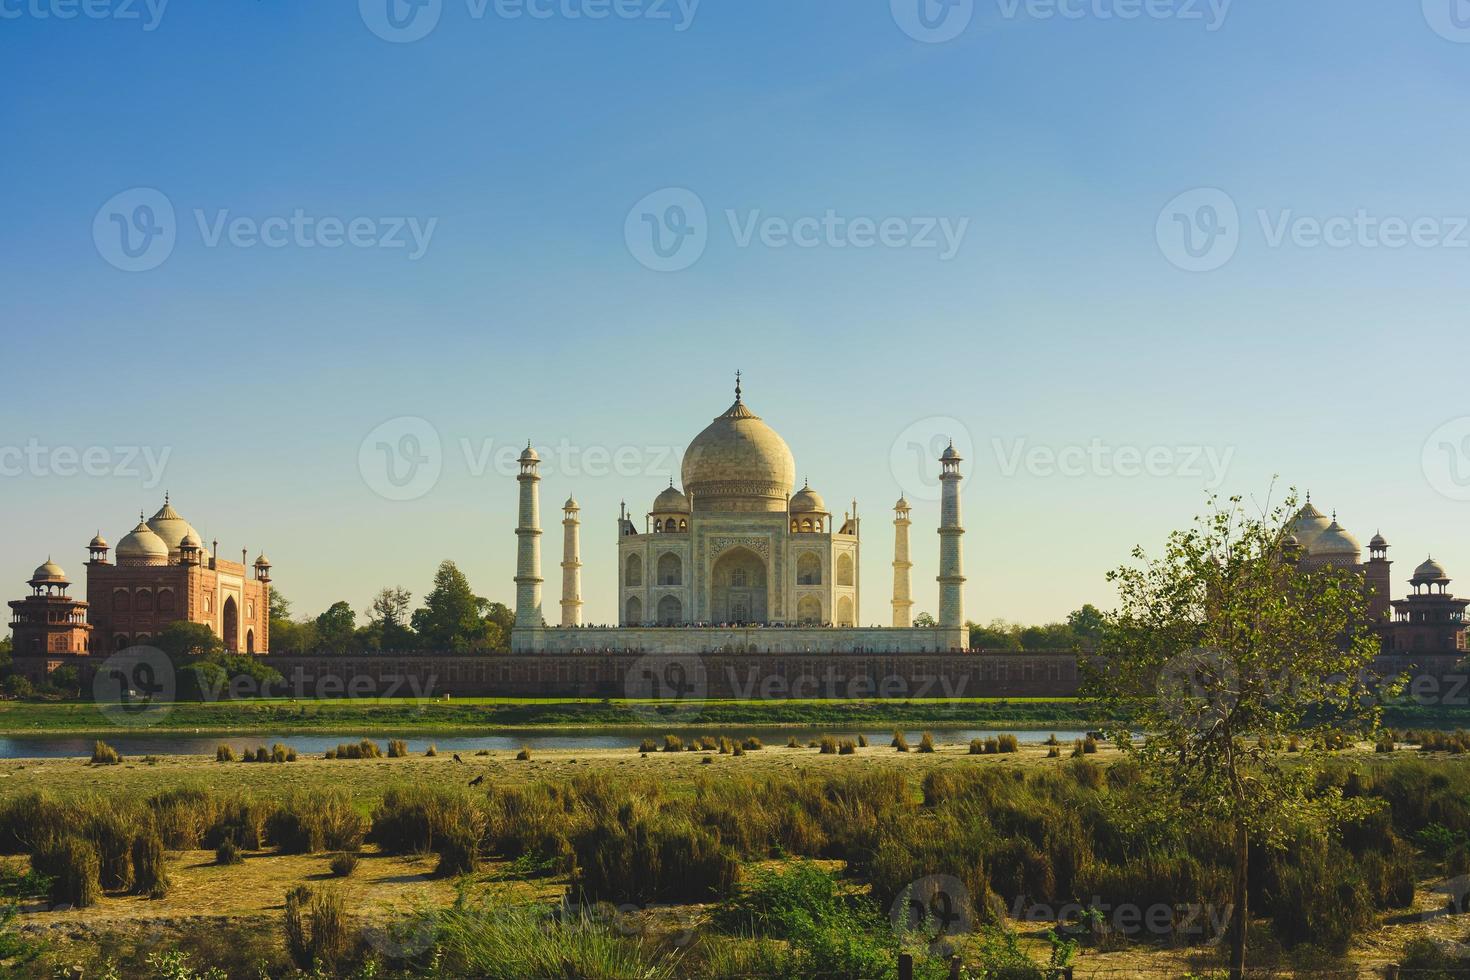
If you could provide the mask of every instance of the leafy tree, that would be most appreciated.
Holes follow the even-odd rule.
[[[372,599],[370,620],[364,645],[372,649],[404,650],[413,648],[415,638],[408,624],[412,599],[412,594],[401,586],[381,589]]]
[[[972,648],[999,651],[1018,650],[1020,646],[1016,629],[1000,619],[995,619],[987,626],[971,623],[970,628],[970,644]]]
[[[914,627],[921,628],[934,628],[938,626],[938,621],[930,613],[921,611],[915,618],[913,622]]]
[[[28,678],[19,674],[12,674],[4,679],[0,685],[6,694],[13,697],[22,699],[32,697],[34,693],[34,686]]]
[[[153,645],[166,654],[177,667],[191,659],[224,652],[225,647],[223,642],[208,625],[184,621],[176,621],[171,623],[153,639]]]
[[[47,679],[48,685],[55,691],[66,697],[75,697],[79,695],[80,689],[80,677],[76,666],[64,665],[52,670]]]
[[[509,644],[515,618],[514,611],[505,604],[498,602],[486,602],[484,606],[484,619],[492,628],[487,635],[492,638],[488,648],[497,652],[509,652]]]
[[[487,602],[474,595],[466,578],[453,562],[446,560],[439,565],[434,578],[434,586],[425,597],[424,606],[412,613],[411,624],[425,649],[456,652],[491,649],[497,639],[490,628],[495,625],[486,620]]]
[[[1190,530],[1172,533],[1159,559],[1135,549],[1132,563],[1109,573],[1119,592],[1120,608],[1104,617],[1101,641],[1094,655],[1083,658],[1084,690],[1107,717],[1128,718],[1133,729],[1150,733],[1136,742],[1121,725],[1109,734],[1135,760],[1164,812],[1218,814],[1233,829],[1232,977],[1243,977],[1245,966],[1249,855],[1252,842],[1279,849],[1302,827],[1323,835],[1365,805],[1313,780],[1322,752],[1310,751],[1287,759],[1272,749],[1294,734],[1308,745],[1329,745],[1331,736],[1377,729],[1378,703],[1357,695],[1379,645],[1369,627],[1363,576],[1339,569],[1308,570],[1296,565],[1285,545],[1296,502],[1292,498],[1257,518],[1245,514],[1238,497],[1222,507],[1215,499]]]
[[[294,652],[303,653],[314,651],[317,644],[317,634],[314,620],[302,622],[291,619],[291,602],[279,591],[272,586],[269,594],[270,606],[270,647],[273,652],[280,653]]]
[[[242,693],[249,696],[268,696],[273,686],[283,682],[283,677],[278,671],[268,665],[264,659],[250,655],[218,652],[198,659],[190,664],[185,676],[191,678],[196,689],[189,693],[211,700],[235,693]],[[239,685],[239,678],[249,678],[249,684]]]
[[[1104,614],[1095,606],[1089,603],[1068,614],[1066,624],[1074,635],[1084,646],[1094,646],[1101,636],[1104,626]]]
[[[337,601],[317,617],[315,623],[317,640],[316,647],[319,651],[334,654],[342,654],[348,652],[353,648],[356,629],[356,615],[346,601]]]

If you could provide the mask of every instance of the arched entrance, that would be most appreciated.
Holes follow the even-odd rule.
[[[630,626],[636,626],[641,625],[643,616],[642,609],[642,600],[635,596],[629,598],[626,604],[625,625]]]
[[[768,595],[766,566],[764,560],[748,549],[737,547],[725,553],[714,564],[712,577],[711,614],[712,621],[727,623],[765,623],[768,617]]]
[[[255,646],[253,628],[246,631],[245,643],[246,653],[251,654],[255,653]]]
[[[840,627],[853,627],[854,614],[853,603],[850,597],[844,597],[840,598],[837,604],[837,612],[836,625]]]
[[[799,625],[808,627],[821,625],[822,619],[821,603],[815,596],[806,596],[800,599],[797,609],[797,616]]]
[[[224,644],[227,651],[235,653],[238,649],[238,607],[234,597],[226,597],[222,612],[222,628]]]
[[[666,595],[659,600],[657,610],[659,626],[672,626],[679,625],[682,621],[682,604],[676,596]]]

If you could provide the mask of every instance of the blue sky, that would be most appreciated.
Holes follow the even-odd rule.
[[[937,510],[905,447],[954,434],[967,446],[967,615],[1035,622],[1111,597],[1103,573],[1200,511],[1208,488],[1265,497],[1273,477],[1307,489],[1364,541],[1379,527],[1394,544],[1396,592],[1427,553],[1470,576],[1470,403],[1461,380],[1470,248],[1465,104],[1470,54],[1470,8],[1453,20],[1451,2],[1130,3],[985,0],[927,11],[935,34],[917,27],[915,1],[667,3],[581,0],[519,5],[443,0],[397,22],[432,31],[410,42],[386,27],[387,0],[308,4],[263,0],[156,4],[92,0],[91,15],[62,19],[68,0],[0,0],[0,75],[6,83],[0,278],[6,359],[0,458],[8,521],[4,568],[12,593],[49,553],[78,577],[94,530],[114,540],[169,490],[178,508],[226,553],[268,551],[281,589],[306,613],[398,583],[421,596],[439,559],[456,559],[480,594],[511,601],[516,488],[494,450],[525,443],[566,447],[542,484],[549,526],[568,491],[582,502],[588,619],[613,619],[613,523],[622,498],[639,514],[668,480],[671,456],[730,402],[733,371],[745,371],[747,401],[788,440],[802,472],[833,506],[856,497],[864,522],[862,621],[886,622],[892,550],[889,506],[902,490],[914,499],[917,607],[936,607]],[[422,432],[440,445],[432,485],[385,490],[375,444]],[[638,230],[698,226],[664,272]],[[557,597],[557,537],[547,534],[548,609]],[[68,474],[67,450],[95,455],[94,475]],[[156,486],[131,447],[168,458]],[[128,272],[122,230],[152,268]],[[327,247],[356,220],[361,245]]]

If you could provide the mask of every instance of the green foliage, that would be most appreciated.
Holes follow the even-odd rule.
[[[234,865],[243,863],[244,859],[241,849],[233,838],[225,838],[215,849],[216,863],[220,865]]]
[[[180,666],[191,660],[223,653],[225,649],[223,641],[207,624],[178,620],[169,624],[153,638],[152,644],[172,659],[176,666]]]
[[[329,867],[333,875],[339,877],[347,877],[351,875],[359,863],[359,855],[353,852],[342,852],[333,856],[329,863]]]
[[[265,819],[266,838],[283,853],[316,853],[326,850],[358,850],[368,829],[354,807],[348,794],[337,789],[293,793],[282,800],[278,808]]]
[[[112,747],[103,741],[97,739],[94,743],[92,755],[90,761],[92,765],[116,765],[122,761],[120,754]]]
[[[166,857],[163,840],[154,827],[146,827],[134,839],[132,846],[133,874],[133,892],[153,899],[165,897],[171,886],[166,867]]]
[[[356,615],[346,601],[337,601],[317,617],[315,622],[317,643],[316,652],[327,654],[342,654],[352,651],[356,627]]]
[[[95,845],[77,835],[65,834],[48,841],[31,856],[32,868],[39,874],[52,879],[50,898],[54,903],[71,905],[77,908],[88,908],[101,898],[100,863]]]
[[[731,933],[788,939],[812,928],[832,922],[848,912],[848,904],[839,901],[836,883],[830,874],[808,861],[798,861],[778,870],[759,868],[754,870],[733,896],[720,905],[713,918],[717,926]]]
[[[319,967],[331,972],[350,952],[352,937],[347,921],[345,903],[340,893],[330,889],[314,890],[304,886],[296,886],[286,894],[284,928],[286,948],[293,961],[303,970]]]
[[[453,562],[446,560],[440,564],[435,575],[433,587],[424,599],[424,606],[413,612],[410,625],[424,648],[459,653],[503,649],[508,644],[509,636],[495,620],[488,618],[492,604],[474,595],[466,578]]]

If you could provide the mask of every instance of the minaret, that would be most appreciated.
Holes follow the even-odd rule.
[[[561,627],[576,627],[582,625],[582,601],[580,597],[580,573],[579,512],[580,508],[574,498],[569,497],[563,508],[564,543],[562,569]]]
[[[539,630],[543,625],[541,605],[541,588],[542,584],[540,556],[539,487],[539,457],[529,443],[519,458],[519,521],[516,530],[518,542],[516,585],[516,613],[514,631]],[[530,652],[535,642],[532,637],[513,637],[516,652]]]
[[[1364,567],[1365,581],[1369,593],[1368,608],[1370,618],[1377,622],[1388,622],[1392,616],[1391,593],[1391,563],[1387,554],[1390,545],[1381,533],[1377,532],[1369,542],[1370,558]]]
[[[893,565],[893,594],[892,599],[893,625],[896,629],[913,626],[912,611],[910,541],[910,506],[902,495],[894,506],[895,547]]]
[[[939,459],[943,469],[939,478],[941,482],[940,559],[940,575],[936,578],[940,585],[939,627],[943,629],[961,631],[964,625],[963,590],[964,577],[961,547],[961,537],[964,532],[961,521],[959,465],[962,459],[951,442]],[[956,647],[966,647],[962,636]]]

